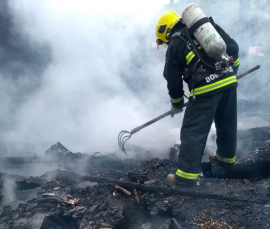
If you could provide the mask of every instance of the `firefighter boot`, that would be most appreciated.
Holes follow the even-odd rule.
[[[197,180],[192,180],[181,178],[177,176],[174,174],[169,174],[166,179],[169,182],[176,185],[188,186],[192,186],[196,184],[197,182]]]
[[[225,178],[227,173],[229,172],[232,167],[233,167],[234,163],[227,163],[220,161],[217,157],[215,153],[209,155],[209,159],[211,164],[212,170],[213,175],[218,178]]]

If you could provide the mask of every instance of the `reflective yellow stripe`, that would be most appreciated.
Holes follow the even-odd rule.
[[[181,102],[183,98],[181,96],[180,98],[174,99],[171,98],[171,102],[173,103],[177,103]]]
[[[190,51],[187,55],[186,58],[187,62],[186,65],[188,65],[192,60],[195,56],[196,55],[192,52],[194,51]]]
[[[235,59],[233,66],[235,67],[239,65],[240,63],[239,57],[236,61]]]
[[[194,94],[192,89],[190,95],[190,97],[194,95],[193,94],[197,95],[212,91],[217,89],[228,85],[233,83],[237,82],[237,79],[235,75],[227,78],[211,84],[197,88],[194,89]]]
[[[190,179],[194,179],[192,180],[197,179],[198,179],[199,174],[189,173],[184,172],[179,169],[176,171],[176,175],[183,178]]]
[[[217,159],[223,162],[228,163],[235,163],[236,159],[236,157],[230,158],[226,158],[222,157],[217,154],[216,155]]]

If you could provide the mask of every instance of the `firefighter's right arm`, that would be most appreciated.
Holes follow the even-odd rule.
[[[168,92],[170,96],[172,104],[172,106],[179,107],[183,102],[183,97],[184,93],[183,86],[183,78],[182,80],[183,70],[182,65],[181,50],[180,40],[178,39],[173,39],[170,43],[170,44],[166,53],[166,60],[163,73],[165,80],[166,78],[167,84]]]

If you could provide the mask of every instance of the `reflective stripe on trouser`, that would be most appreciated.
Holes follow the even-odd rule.
[[[181,130],[181,136],[180,138],[181,142],[178,163],[178,169],[187,173],[196,174],[200,172],[201,165],[201,161],[204,151],[207,139],[213,120],[215,121],[216,131],[217,137],[216,141],[217,145],[217,154],[223,158],[234,158],[236,154],[236,142],[237,120],[237,99],[236,88],[230,88],[219,93],[198,99],[194,102],[189,102],[186,109]]]
[[[240,65],[240,61],[239,58],[235,60],[233,66],[236,67]]]
[[[224,79],[208,85],[196,88],[194,88],[194,93],[192,89],[191,92],[189,96],[190,97],[194,95],[198,95],[212,91],[228,85],[233,83],[237,82],[237,79],[235,75],[233,76],[231,76]]]
[[[226,163],[232,164],[235,163],[236,159],[236,157],[230,158],[221,157],[220,155],[216,154],[216,156],[218,160],[223,162]]]
[[[199,174],[197,173],[198,174],[191,173],[187,173],[179,169],[178,169],[175,174],[180,177],[182,178],[191,179],[193,180],[198,179]]]

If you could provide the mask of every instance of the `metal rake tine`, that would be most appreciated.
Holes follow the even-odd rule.
[[[126,155],[126,152],[124,146],[127,140],[129,140],[131,137],[131,133],[129,136],[125,136],[122,141],[122,149],[125,153]]]
[[[131,138],[131,133],[128,131],[121,131],[118,136],[118,144],[120,149],[126,154],[126,152],[124,146],[125,142],[129,139]],[[125,137],[124,134],[127,134]]]
[[[122,142],[122,138],[124,134],[130,134],[130,132],[124,130],[120,132],[118,136],[118,144],[121,149]]]

